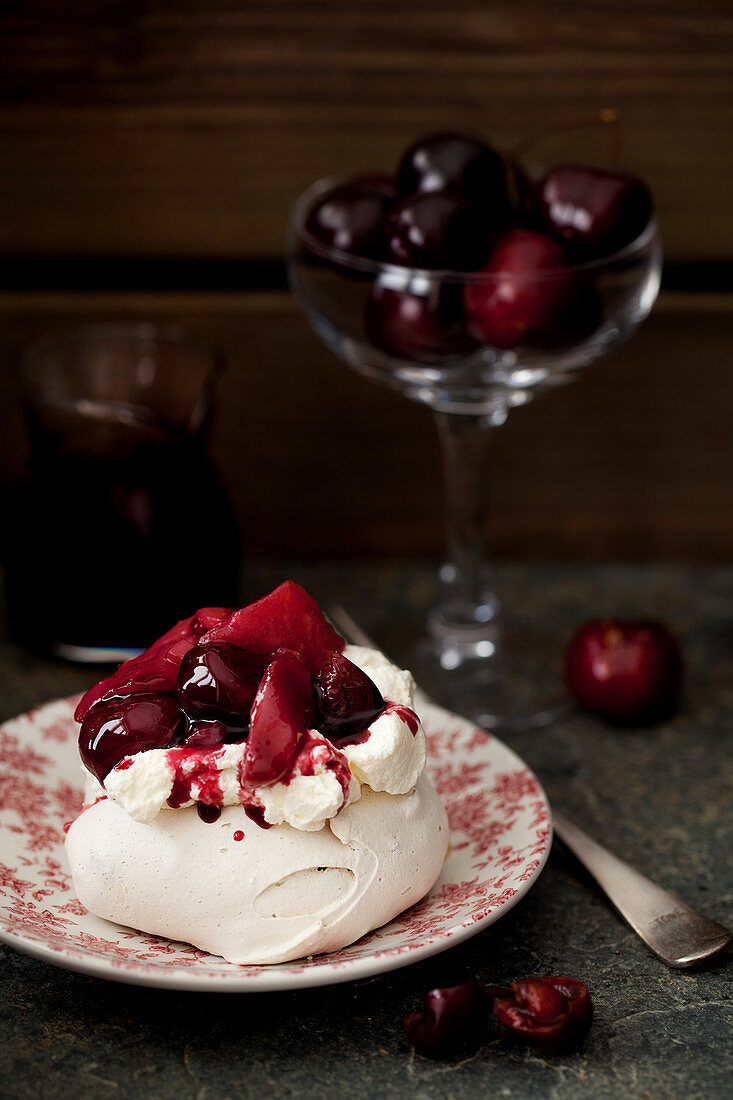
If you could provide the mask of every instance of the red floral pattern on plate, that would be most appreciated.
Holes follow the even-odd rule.
[[[237,966],[195,948],[122,927],[92,916],[74,897],[63,845],[63,822],[75,816],[82,803],[83,774],[77,757],[73,699],[51,702],[0,726],[0,940],[59,965],[118,980],[183,989],[246,991],[283,989],[343,981],[374,975],[429,956],[471,936],[497,919],[525,894],[544,865],[552,839],[549,806],[537,779],[511,750],[470,723],[427,703],[419,706],[430,749],[429,769],[447,812],[451,830],[449,851],[439,880],[427,897],[386,925],[339,952],[272,966]]]

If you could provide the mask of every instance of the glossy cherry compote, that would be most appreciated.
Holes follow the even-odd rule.
[[[123,698],[114,698],[97,703],[89,712],[82,723],[79,740],[80,754],[85,767],[102,783],[107,775],[124,757],[148,750],[169,747],[186,727],[186,718],[181,708],[171,695],[160,693],[139,693]]]
[[[274,782],[281,778],[291,766],[301,737],[312,725],[314,714],[314,704],[311,677],[305,664],[297,652],[282,648],[275,653],[266,670],[252,706],[250,728],[246,752],[239,770],[239,777],[242,785],[250,788]]]
[[[237,646],[224,642],[195,646],[187,652],[179,667],[177,683],[177,694],[186,711],[192,716],[229,717],[244,718],[248,716],[264,671],[266,662],[260,657],[251,655]]]
[[[385,707],[385,702],[377,687],[368,675],[341,653],[335,651],[320,669],[313,683],[317,707],[316,723],[318,728],[332,740],[364,730],[382,713]]]

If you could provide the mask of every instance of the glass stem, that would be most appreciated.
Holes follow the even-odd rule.
[[[441,570],[442,591],[438,604],[431,610],[428,620],[429,631],[445,652],[449,648],[456,657],[487,656],[492,653],[498,636],[499,603],[492,589],[491,575],[485,556],[487,497],[485,473],[490,430],[504,421],[505,409],[492,416],[435,412],[443,460],[447,545],[447,560]]]

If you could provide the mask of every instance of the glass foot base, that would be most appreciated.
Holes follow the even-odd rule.
[[[571,705],[561,679],[546,668],[516,654],[507,653],[500,646],[492,656],[468,658],[455,667],[445,668],[441,660],[441,655],[430,642],[417,647],[413,668],[417,681],[436,701],[487,729],[499,734],[538,729],[548,725],[568,711]]]
[[[510,734],[545,727],[570,711],[572,702],[565,688],[561,666],[562,642],[531,627],[516,626],[505,627],[495,645],[487,647],[487,656],[463,656],[458,649],[447,649],[419,632],[415,624],[403,623],[379,631],[376,642],[390,658],[412,671],[419,686],[438,703],[493,732]]]

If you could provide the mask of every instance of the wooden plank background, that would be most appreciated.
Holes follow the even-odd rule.
[[[181,323],[224,347],[229,363],[212,442],[215,458],[236,510],[247,556],[327,556],[437,555],[442,547],[441,480],[436,440],[429,412],[357,376],[340,363],[307,328],[292,299],[284,292],[243,294],[62,294],[0,296],[0,355],[8,363],[25,340],[40,330],[101,318],[144,318]],[[542,559],[632,558],[728,561],[733,549],[733,447],[731,439],[731,346],[733,314],[728,296],[666,294],[647,323],[625,347],[566,386],[513,413],[496,433],[487,473],[487,493],[492,509],[492,547],[498,555]],[[25,445],[21,424],[14,413],[0,427],[0,457],[5,470],[22,466]],[[4,406],[13,409],[8,373],[3,373]]]
[[[546,125],[613,105],[624,117],[624,161],[649,180],[657,197],[668,256],[678,259],[727,259],[733,242],[733,7],[725,0],[612,0],[581,2],[446,0],[100,0],[6,0],[0,12],[0,136],[3,152],[0,179],[0,249],[5,252],[87,255],[274,256],[281,251],[287,212],[294,197],[314,179],[333,172],[392,166],[406,142],[423,129],[452,126],[479,130],[505,148]]]
[[[251,556],[437,554],[441,546],[440,471],[429,413],[348,373],[312,335],[281,283],[280,259],[288,209],[301,189],[324,173],[392,166],[405,143],[422,130],[448,126],[477,130],[507,149],[531,131],[611,105],[623,119],[623,162],[648,179],[658,200],[670,285],[649,321],[626,347],[571,386],[516,412],[496,437],[486,487],[494,512],[494,550],[513,557],[572,559],[615,557],[729,561],[733,555],[732,339],[733,335],[733,8],[728,0],[611,0],[563,4],[428,0],[132,0],[7,0],[0,13],[0,369],[0,470],[5,481],[18,477],[25,462],[25,440],[9,369],[21,345],[40,330],[93,319],[123,317],[179,321],[225,348],[231,364],[212,445]],[[603,159],[603,134],[589,132],[546,145],[548,160],[585,149]]]

